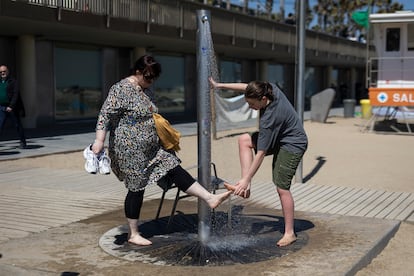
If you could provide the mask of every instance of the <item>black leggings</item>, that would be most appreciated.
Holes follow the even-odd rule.
[[[142,208],[143,198],[145,190],[137,191],[139,192],[134,192],[129,190],[124,203],[124,208],[125,216],[130,219],[138,219],[140,214],[141,206]],[[166,177],[170,177],[173,183],[175,183],[178,188],[183,192],[187,191],[190,186],[195,182],[194,178],[185,170],[180,166],[178,166],[173,169],[169,171]]]

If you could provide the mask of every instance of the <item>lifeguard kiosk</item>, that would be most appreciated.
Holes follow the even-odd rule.
[[[389,122],[393,122],[406,123],[407,131],[411,133],[410,122],[414,122],[414,12],[410,11],[402,11],[393,13],[370,14],[370,27],[373,31],[373,39],[377,56],[369,58],[368,63],[369,73],[368,77],[369,97],[373,115],[370,121],[370,130],[373,130],[374,125],[379,118],[381,118]],[[401,131],[394,125],[390,123],[390,127],[397,131]]]

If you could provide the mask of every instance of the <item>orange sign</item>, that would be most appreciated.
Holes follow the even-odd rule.
[[[369,97],[371,106],[414,106],[414,88],[369,88]]]

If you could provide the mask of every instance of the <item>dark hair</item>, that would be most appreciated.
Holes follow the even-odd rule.
[[[252,81],[248,83],[248,84],[245,91],[245,98],[257,99],[260,100],[265,96],[270,100],[272,101],[274,100],[273,91],[272,85],[268,82],[256,81]]]
[[[137,70],[141,72],[144,76],[147,72],[148,73],[155,77],[153,78],[158,78],[160,75],[162,70],[161,68],[161,64],[157,62],[154,58],[154,57],[147,55],[143,55],[145,56],[142,56],[136,61],[133,69],[135,74]]]

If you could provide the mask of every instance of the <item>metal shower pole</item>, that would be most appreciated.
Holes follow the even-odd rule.
[[[296,110],[300,120],[303,124],[304,104],[304,96],[305,84],[304,80],[305,60],[305,31],[305,5],[306,5],[305,1],[298,1],[299,21],[297,27],[297,43],[296,47],[297,49],[297,53],[296,86]],[[295,176],[295,183],[303,183],[303,165],[301,161],[297,169]]]
[[[197,70],[198,74],[197,87],[197,106],[198,128],[198,182],[202,185],[209,191],[211,191],[211,111],[210,88],[208,78],[210,75],[210,62],[212,58],[211,44],[210,19],[210,12],[206,10],[197,10]],[[198,200],[198,237],[201,242],[205,243],[209,240],[211,227],[211,210],[207,204],[202,200]]]

